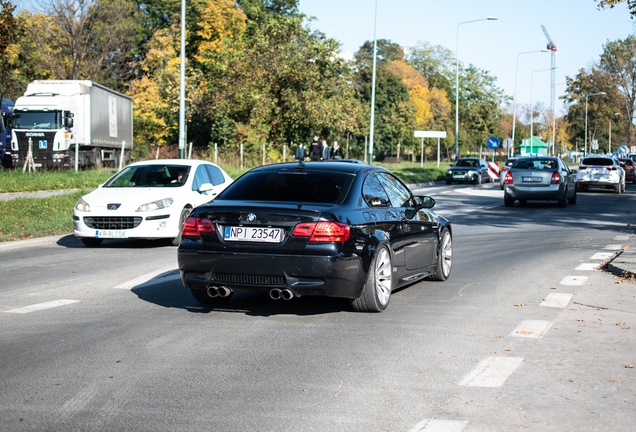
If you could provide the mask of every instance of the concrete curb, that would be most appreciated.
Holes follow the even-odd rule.
[[[62,238],[73,234],[69,233],[67,234],[36,238],[23,240],[9,241],[0,243],[0,251],[5,250],[25,247],[44,244],[49,243],[54,243],[58,241]]]
[[[611,261],[607,263],[607,270],[613,274],[620,277],[636,278],[636,254],[632,251],[623,250],[616,255]]]
[[[43,191],[25,192],[16,192],[0,193],[0,201],[7,201],[19,198],[43,198],[51,196],[63,195],[72,193],[82,190],[80,189],[64,189],[60,190]]]

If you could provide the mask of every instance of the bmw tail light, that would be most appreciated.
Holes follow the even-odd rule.
[[[339,242],[348,241],[350,234],[350,229],[349,225],[335,222],[319,222],[315,223],[303,223],[296,225],[292,233],[293,236],[300,237],[310,237],[309,242]]]
[[[504,183],[507,184],[513,184],[513,178],[511,172],[507,171],[505,176],[505,180]]]
[[[559,172],[554,172],[552,175],[551,179],[550,184],[559,184],[560,182],[560,177],[558,173]]]
[[[210,233],[214,232],[214,227],[211,220],[192,217],[188,217],[184,223],[182,230],[182,236],[200,237],[200,233]]]

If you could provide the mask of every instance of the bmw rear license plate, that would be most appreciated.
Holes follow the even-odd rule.
[[[245,227],[225,227],[224,239],[228,241],[259,242],[279,243],[282,242],[283,236],[283,229],[277,228],[267,228]]]
[[[95,236],[97,238],[127,238],[127,231],[125,230],[97,230]]]
[[[525,182],[541,182],[542,180],[542,178],[540,177],[522,177],[522,181]]]

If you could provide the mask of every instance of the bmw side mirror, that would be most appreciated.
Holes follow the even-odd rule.
[[[427,196],[418,196],[414,198],[416,198],[416,202],[420,207],[418,208],[424,208],[428,209],[433,208],[435,204],[435,200],[431,197]]]

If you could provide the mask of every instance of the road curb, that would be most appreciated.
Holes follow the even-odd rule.
[[[49,243],[54,243],[58,241],[62,238],[73,234],[71,232],[66,234],[43,237],[23,240],[9,241],[0,243],[0,250],[6,250],[15,248],[19,248]]]
[[[45,198],[51,196],[56,196],[68,194],[76,192],[83,189],[74,189],[47,190],[43,191],[23,192],[14,192],[0,193],[0,201],[8,201],[19,198]]]

